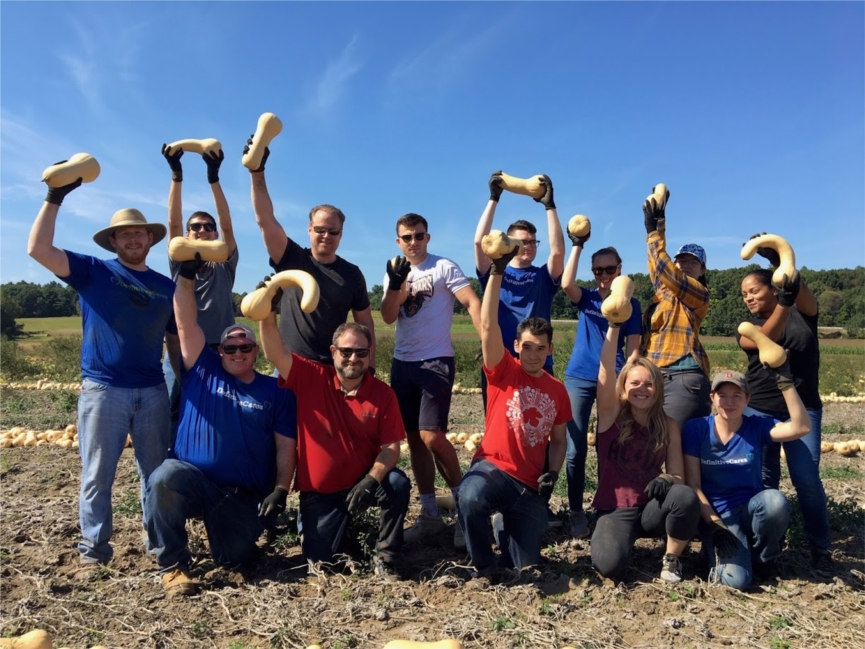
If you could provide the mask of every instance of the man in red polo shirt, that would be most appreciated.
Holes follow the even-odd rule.
[[[403,526],[410,499],[410,481],[396,466],[405,432],[396,397],[391,388],[368,372],[373,337],[368,328],[356,322],[342,323],[333,334],[331,349],[333,366],[309,360],[286,350],[272,312],[261,324],[261,340],[265,355],[279,371],[280,385],[294,391],[297,401],[297,472],[294,488],[300,492],[300,514],[303,554],[310,563],[332,562],[351,516],[375,505],[381,507],[375,573],[386,578],[397,578],[394,563],[398,549],[403,543]],[[287,492],[278,487],[267,499],[278,508],[284,508]]]

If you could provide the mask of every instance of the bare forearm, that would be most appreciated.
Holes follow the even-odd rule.
[[[228,248],[229,256],[233,253],[236,246],[229,206],[227,200],[219,182],[210,184],[216,210],[218,222],[222,237]]]
[[[251,173],[251,194],[252,204],[257,223],[261,231],[267,252],[271,258],[276,261],[280,260],[285,250],[287,242],[287,235],[282,227],[275,218],[272,202],[266,187],[264,172]]]
[[[491,265],[491,260],[483,251],[481,243],[484,236],[490,232],[496,209],[498,202],[489,200],[478,222],[474,239],[475,259],[476,268],[481,275],[485,275]]]
[[[380,483],[384,480],[387,475],[397,464],[399,457],[399,447],[387,446],[382,448],[380,452],[376,458],[372,467],[368,473]]]
[[[31,229],[28,242],[28,255],[59,277],[67,277],[71,273],[68,258],[64,251],[54,246],[53,241],[55,234],[56,220],[59,210],[59,205],[45,201],[42,206]]]
[[[168,205],[168,225],[169,235],[171,238],[179,236],[183,236],[184,227],[183,227],[182,204],[182,182],[177,182],[172,180],[169,188]]]
[[[385,288],[385,292],[381,304],[380,311],[384,323],[390,325],[397,321],[400,307],[399,300],[400,291],[395,291]]]
[[[552,278],[557,279],[562,276],[564,263],[565,249],[564,236],[560,221],[556,209],[550,209],[546,211],[550,241],[550,256],[548,260],[548,266],[549,272]]]
[[[261,343],[265,356],[276,368],[281,376],[285,377],[289,375],[292,365],[292,355],[286,350],[277,325],[275,314],[271,312],[265,319],[260,322]]]

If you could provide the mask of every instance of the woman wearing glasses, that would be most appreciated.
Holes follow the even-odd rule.
[[[655,291],[645,315],[641,353],[661,369],[664,377],[664,411],[681,427],[691,419],[710,415],[709,359],[699,340],[699,328],[709,309],[709,293],[706,280],[706,252],[700,245],[690,243],[681,247],[672,261],[666,250],[665,229],[665,207],[670,194],[667,190],[665,196],[659,203],[652,195],[645,202],[643,208],[647,237],[649,275]]]
[[[587,453],[587,437],[590,415],[596,396],[599,364],[608,322],[600,310],[601,303],[609,294],[612,281],[621,274],[621,258],[614,247],[603,248],[595,252],[591,259],[597,290],[580,288],[576,283],[577,269],[584,244],[590,236],[580,237],[567,233],[573,245],[563,276],[562,287],[571,302],[571,306],[580,313],[572,354],[565,372],[565,384],[570,398],[573,420],[568,423],[568,443],[566,463],[569,507],[569,533],[576,538],[588,537],[588,524],[583,508],[583,497],[585,486],[585,465]],[[639,302],[632,297],[633,316],[619,328],[616,352],[616,372],[620,371],[627,360],[633,360],[637,358],[641,331],[641,312]]]

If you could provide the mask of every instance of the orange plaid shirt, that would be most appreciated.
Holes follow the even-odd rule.
[[[709,308],[709,290],[699,282],[683,274],[676,266],[666,251],[665,232],[665,220],[660,220],[657,231],[650,233],[647,237],[649,275],[655,290],[655,294],[644,314],[644,332],[641,343],[641,354],[663,369],[673,364],[689,354],[695,359],[704,373],[708,376],[710,369],[709,359],[699,339],[700,324],[706,316]]]

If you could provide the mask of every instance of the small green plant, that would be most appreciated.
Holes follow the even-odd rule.
[[[500,632],[509,629],[514,629],[516,626],[514,622],[509,618],[502,615],[500,615],[491,623],[491,629],[496,632]]]
[[[203,622],[199,621],[194,621],[190,629],[190,634],[195,638],[201,639],[208,635],[208,628]]]
[[[114,512],[119,515],[131,518],[136,518],[141,516],[143,511],[140,500],[140,492],[136,489],[128,489],[123,494],[119,502],[114,507]]]
[[[732,609],[725,609],[723,612],[723,616],[724,618],[728,618],[733,617],[734,613]]]
[[[549,600],[543,599],[539,607],[538,613],[543,616],[548,616],[553,614],[553,610],[552,605]]]
[[[769,649],[790,649],[790,642],[777,636],[773,636],[770,641]]]
[[[97,644],[101,644],[105,638],[105,633],[94,629],[88,629],[89,642],[88,644],[92,645]]]
[[[777,630],[790,627],[791,625],[790,621],[786,617],[782,616],[772,616],[769,620],[770,629]]]
[[[680,596],[678,592],[674,590],[672,590],[668,592],[668,596],[671,601],[675,602],[679,600]]]
[[[240,641],[232,641],[227,645],[227,649],[248,649],[246,644]]]

